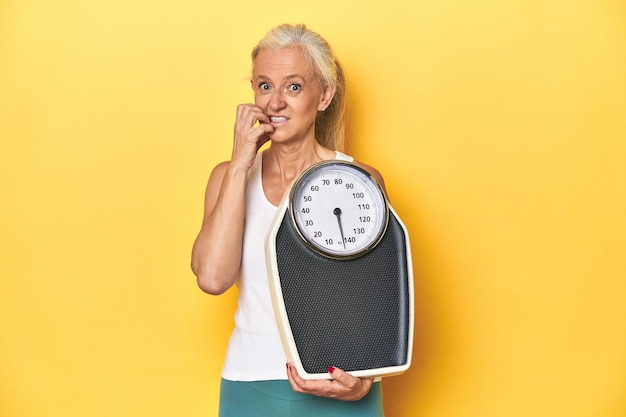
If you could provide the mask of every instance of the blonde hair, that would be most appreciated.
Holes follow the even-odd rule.
[[[307,28],[302,24],[295,25],[283,24],[272,29],[266,34],[252,51],[252,57],[253,63],[260,51],[264,49],[277,50],[288,47],[299,47],[314,70],[315,74],[322,89],[335,85],[336,89],[333,99],[325,111],[318,113],[315,124],[315,130],[316,138],[320,144],[332,150],[344,151],[346,125],[345,118],[346,114],[345,93],[345,79],[343,71],[328,42],[317,33]]]

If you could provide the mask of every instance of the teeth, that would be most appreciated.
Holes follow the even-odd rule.
[[[288,119],[285,117],[270,117],[271,122],[279,123],[280,122],[284,122]]]

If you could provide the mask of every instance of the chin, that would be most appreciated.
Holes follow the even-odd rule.
[[[274,134],[268,135],[270,139],[271,142],[276,143],[282,143],[287,142],[292,138],[285,135],[280,133],[277,134],[276,131]]]

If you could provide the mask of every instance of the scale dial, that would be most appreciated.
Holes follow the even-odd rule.
[[[297,230],[304,241],[320,254],[334,258],[353,258],[363,255],[377,245],[384,233],[388,220],[388,205],[384,193],[379,185],[367,171],[351,163],[345,161],[332,160],[321,162],[306,170],[294,184],[290,192],[290,213]]]

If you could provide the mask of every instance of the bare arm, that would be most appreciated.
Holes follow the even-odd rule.
[[[245,195],[245,180],[246,172],[229,170],[230,162],[225,162],[215,167],[208,182],[205,195],[205,214],[201,229],[194,244],[192,252],[192,269],[197,278],[198,285],[205,292],[216,295],[224,292],[234,284],[240,265],[243,230]]]
[[[224,292],[234,284],[237,278],[241,262],[245,205],[246,174],[253,164],[258,150],[268,139],[267,134],[273,130],[272,125],[262,123],[267,121],[267,117],[258,107],[251,105],[240,105],[237,110],[232,157],[231,161],[219,164],[213,170],[206,188],[204,214],[202,226],[193,246],[191,267],[196,276],[199,287],[205,292],[216,295]],[[258,121],[260,125],[254,125]]]

